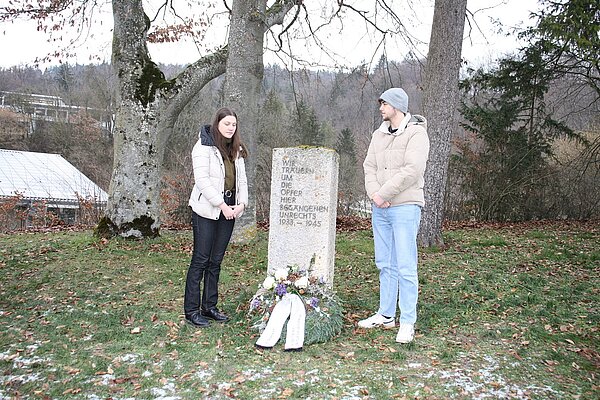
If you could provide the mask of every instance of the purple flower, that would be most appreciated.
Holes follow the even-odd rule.
[[[275,292],[278,296],[282,296],[286,294],[287,292],[286,284],[280,283],[276,285]]]
[[[260,305],[261,303],[260,299],[256,298],[254,298],[251,303],[250,305],[250,309],[253,310],[257,309]]]
[[[322,275],[319,279],[319,283],[321,284],[325,284],[326,282],[324,277]]]
[[[311,297],[309,305],[313,308],[317,308],[319,303],[319,299],[315,297]]]

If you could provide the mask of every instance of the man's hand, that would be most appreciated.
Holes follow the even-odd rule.
[[[381,208],[387,208],[391,206],[391,204],[390,202],[385,200],[377,193],[376,193],[372,196],[372,200],[376,207]]]

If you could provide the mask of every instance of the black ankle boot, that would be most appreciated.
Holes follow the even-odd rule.
[[[188,315],[186,315],[185,319],[186,323],[187,323],[195,327],[202,328],[210,326],[210,322],[203,316],[199,312],[195,312],[195,313]]]
[[[201,312],[202,316],[216,321],[217,322],[227,322],[230,318],[225,314],[219,311],[216,307],[213,307],[207,310],[203,309]]]

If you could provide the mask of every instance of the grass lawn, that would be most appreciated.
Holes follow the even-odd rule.
[[[356,328],[356,321],[369,315],[378,308],[378,275],[373,262],[372,233],[368,230],[337,233],[334,289],[344,303],[345,325],[341,335],[328,343],[306,346],[303,352],[284,352],[281,342],[268,352],[253,347],[258,335],[250,329],[247,317],[248,303],[266,274],[267,234],[263,231],[251,244],[230,246],[221,273],[220,308],[232,316],[231,323],[196,330],[183,323],[182,296],[191,248],[191,232],[164,232],[159,239],[142,241],[98,240],[89,232],[20,233],[0,236],[0,399],[286,399],[370,399],[409,398],[438,399],[457,398],[600,399],[600,229],[597,223],[547,223],[460,227],[445,231],[446,249],[420,251],[421,290],[416,340],[407,346],[395,343],[396,330],[364,330]]]

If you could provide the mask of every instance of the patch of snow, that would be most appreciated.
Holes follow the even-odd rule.
[[[551,388],[543,388],[531,386],[524,388],[506,382],[506,380],[498,371],[501,367],[500,362],[489,354],[483,357],[482,367],[476,370],[469,369],[467,365],[463,369],[459,369],[452,371],[441,371],[437,373],[441,379],[446,381],[445,387],[457,387],[469,394],[470,398],[475,399],[500,398],[523,399],[527,399],[531,398],[531,391],[535,391],[536,394],[542,394],[539,392],[558,394]],[[470,359],[471,356],[464,354],[463,358]]]
[[[23,384],[37,381],[45,379],[38,373],[31,374],[19,375],[14,375],[0,376],[0,383],[5,386],[10,382],[19,382]]]
[[[264,387],[260,389],[261,394],[267,395],[267,397],[262,397],[270,399],[275,397],[274,396],[278,391],[277,389],[273,387],[271,388]]]
[[[40,343],[36,343],[31,345],[26,346],[26,348],[30,353],[33,352],[38,349],[41,345]]]
[[[115,359],[118,361],[126,363],[134,363],[138,360],[139,356],[140,355],[134,354],[126,354],[119,356]]]
[[[28,368],[33,365],[38,365],[47,362],[49,362],[49,359],[36,356],[34,356],[30,358],[20,356],[13,359],[13,367],[16,368]]]
[[[201,380],[212,377],[213,373],[210,371],[200,370],[202,371],[197,371],[195,374],[196,377]]]
[[[260,371],[256,371],[252,369],[244,371],[243,372],[244,375],[248,380],[253,381],[257,380],[273,375],[273,370],[271,367],[267,367]]]
[[[365,397],[360,394],[360,389],[368,389],[366,388],[368,387],[360,385],[362,386],[356,386],[350,387],[347,389],[349,393],[349,396],[343,396],[342,398],[345,400],[359,400],[364,398]]]
[[[177,400],[181,399],[175,392],[176,388],[174,382],[168,382],[161,388],[151,388],[151,392],[155,400]]]
[[[115,377],[113,374],[106,374],[98,376],[103,379],[98,383],[105,386],[106,386],[110,384],[113,379],[114,381]]]

